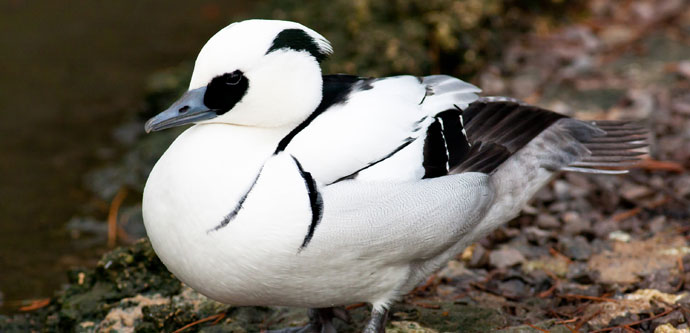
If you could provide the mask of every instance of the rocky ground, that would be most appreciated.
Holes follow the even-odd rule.
[[[579,23],[551,31],[538,31],[507,46],[503,59],[483,70],[476,83],[484,88],[486,95],[508,95],[576,117],[587,119],[640,119],[650,131],[650,156],[626,176],[596,176],[566,173],[542,190],[520,216],[471,247],[395,306],[386,332],[482,332],[494,330],[510,332],[625,332],[690,332],[690,242],[690,150],[690,3],[680,0],[651,0],[630,2],[592,1],[592,15]],[[162,331],[207,332],[251,332],[306,323],[305,310],[284,308],[239,308],[212,302],[175,280],[155,256],[146,240],[142,240],[104,255],[95,269],[76,269],[70,273],[70,285],[52,299],[25,305],[23,314],[0,317],[1,331],[156,332]],[[113,183],[142,184],[149,169],[134,165],[149,165],[156,157],[154,146],[166,144],[170,138],[160,137],[139,142],[120,166],[101,171],[96,191],[117,192],[121,184]],[[367,305],[350,305],[354,324],[340,327],[344,333],[358,330],[368,312]],[[156,81],[177,87],[173,76]],[[126,181],[117,175],[128,173]]]

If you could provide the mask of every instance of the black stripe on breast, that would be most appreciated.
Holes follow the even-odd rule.
[[[406,147],[413,142],[414,142],[415,138],[408,137],[403,143],[391,152],[382,158],[373,162],[367,164],[367,165],[348,175],[340,178],[336,180],[331,183],[332,184],[345,180],[353,179],[361,172],[391,157]]]
[[[251,191],[256,184],[260,176],[263,169],[263,165],[254,179],[252,183],[245,193],[241,196],[238,202],[232,211],[222,219],[220,223],[215,227],[207,231],[208,232],[216,231],[226,226],[237,216],[248,196]]]
[[[323,213],[323,201],[321,195],[311,174],[303,169],[302,166],[294,156],[291,156],[299,170],[301,175],[304,180],[308,193],[311,208],[312,218],[307,233],[304,238],[303,242],[298,251],[299,252],[306,248],[309,243],[313,238],[316,228],[321,220]]]
[[[319,105],[311,115],[285,136],[279,143],[275,151],[276,154],[285,150],[294,137],[305,128],[322,113],[334,105],[346,102],[349,95],[356,91],[368,90],[372,88],[371,84],[374,79],[342,74],[334,75],[323,75],[322,99]]]

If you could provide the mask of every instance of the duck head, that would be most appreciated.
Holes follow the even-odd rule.
[[[322,80],[320,62],[333,52],[330,43],[318,33],[300,24],[294,22],[271,20],[248,20],[231,24],[218,32],[203,46],[197,58],[188,91],[169,108],[149,120],[145,126],[147,132],[193,123],[221,123],[233,125],[264,127],[283,127],[300,123],[318,106],[322,97]]]

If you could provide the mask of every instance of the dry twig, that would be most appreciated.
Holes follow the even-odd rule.
[[[548,333],[549,331],[545,329],[543,329],[529,323],[524,323],[528,326],[534,329],[542,332],[546,332]]]
[[[117,193],[111,203],[108,216],[108,238],[107,245],[112,248],[116,245],[117,235],[117,224],[118,212],[120,207],[126,196],[126,188],[121,188]]]
[[[670,309],[654,316],[644,319],[625,324],[620,325],[612,327],[605,328],[598,330],[592,331],[592,333],[605,332],[611,331],[617,328],[628,329],[632,329],[631,326],[633,326],[662,317],[669,314],[674,311],[678,310],[678,307],[674,307]]]
[[[219,314],[213,315],[193,322],[184,326],[177,330],[172,333],[179,333],[189,328],[199,324],[213,320],[215,321],[211,324],[214,325],[218,323],[218,322],[224,318],[225,318],[226,314],[225,313],[221,313]]]
[[[50,303],[50,299],[48,298],[43,298],[45,299],[40,299],[32,300],[31,303],[25,306],[20,307],[18,310],[23,312],[27,311],[31,311],[39,309],[49,305]]]

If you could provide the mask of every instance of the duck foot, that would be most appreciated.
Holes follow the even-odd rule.
[[[291,327],[278,330],[271,330],[266,333],[335,333],[337,332],[332,322],[333,318],[337,318],[347,322],[351,321],[348,312],[342,307],[336,308],[324,308],[308,309],[309,323],[302,327]]]
[[[385,327],[388,316],[388,309],[384,309],[380,310],[373,309],[371,313],[371,318],[364,329],[362,333],[385,333]]]

